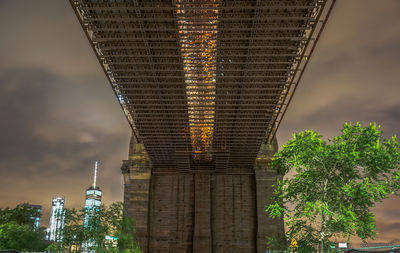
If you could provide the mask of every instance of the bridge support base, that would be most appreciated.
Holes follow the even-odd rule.
[[[125,204],[127,214],[136,220],[136,231],[135,236],[144,252],[159,253],[171,252],[176,253],[184,252],[205,253],[211,252],[216,253],[266,253],[266,236],[283,236],[283,221],[271,220],[265,212],[265,206],[268,202],[273,190],[272,186],[278,177],[277,173],[268,167],[268,161],[277,148],[276,145],[263,145],[254,167],[254,174],[216,174],[207,172],[187,173],[159,173],[151,174],[148,162],[136,160],[140,157],[145,160],[145,156],[131,155],[130,161],[124,161],[123,171],[125,178]],[[130,147],[137,153],[142,154],[143,149],[135,144]]]

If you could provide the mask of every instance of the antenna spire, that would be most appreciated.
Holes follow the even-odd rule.
[[[95,189],[96,185],[97,175],[98,165],[98,161],[95,161],[95,165],[94,178],[93,186]]]

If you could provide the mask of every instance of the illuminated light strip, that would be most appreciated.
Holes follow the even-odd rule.
[[[191,143],[195,159],[211,159],[210,149],[212,141],[214,129],[215,109],[216,53],[218,14],[218,5],[217,0],[212,0],[207,3],[202,4],[181,0],[177,0],[176,4],[178,20],[177,21],[185,79],[188,108]],[[192,14],[190,19],[187,18],[186,14]],[[204,20],[210,20],[205,23]]]

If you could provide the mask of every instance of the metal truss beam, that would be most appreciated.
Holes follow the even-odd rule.
[[[189,164],[206,162],[211,163],[218,161],[218,174],[236,167],[244,173],[251,173],[260,145],[273,139],[302,76],[336,0],[277,0],[273,1],[201,0],[197,1],[185,0],[121,0],[112,2],[103,0],[69,0],[117,97],[139,143],[143,143],[153,165],[153,173],[176,167],[188,171],[194,170]]]

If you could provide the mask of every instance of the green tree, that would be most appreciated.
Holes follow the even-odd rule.
[[[79,210],[73,209],[66,209],[65,216],[65,225],[62,232],[62,241],[54,243],[48,248],[54,252],[62,252],[64,249],[69,248],[73,245],[80,245],[82,250],[86,246],[89,250],[97,252],[141,252],[139,246],[134,240],[133,236],[134,232],[134,224],[132,219],[123,214],[123,206],[121,202],[116,202],[107,207],[102,205],[99,209],[87,210],[83,209]],[[110,240],[106,240],[106,236],[109,236],[118,238],[117,244]],[[87,222],[87,226],[84,226],[85,220],[85,214],[89,213]]]
[[[318,247],[319,252],[326,250],[328,243],[337,236],[344,237],[348,240],[353,236],[357,236],[364,241],[369,238],[373,239],[376,234],[375,228],[375,218],[371,208],[391,194],[399,195],[400,183],[400,163],[399,142],[396,136],[386,139],[382,139],[382,133],[375,124],[363,127],[358,123],[355,125],[345,124],[340,135],[328,141],[323,141],[320,134],[309,130],[293,135],[292,139],[275,155],[272,161],[272,166],[284,173],[294,170],[294,176],[278,181],[276,185],[273,201],[265,210],[274,218],[284,218],[288,227],[287,235],[289,239],[295,237],[299,243],[299,247],[310,248]]]
[[[44,251],[49,244],[45,241],[45,232],[44,228],[34,229],[34,219],[31,217],[36,217],[39,215],[38,210],[32,207],[27,203],[18,205],[15,209],[4,208],[6,209],[0,209],[0,249],[12,249],[24,251]]]
[[[33,227],[34,223],[34,219],[31,218],[33,217],[37,217],[41,215],[39,211],[35,208],[34,208],[28,203],[18,204],[14,209],[4,208],[6,209],[0,209],[0,224],[4,224],[6,223],[13,222],[20,225],[28,225]]]

